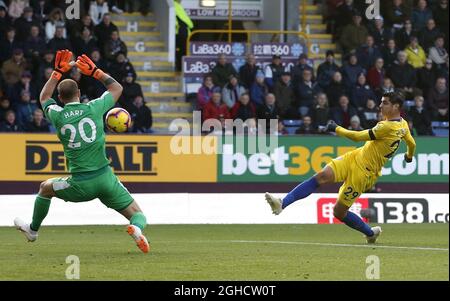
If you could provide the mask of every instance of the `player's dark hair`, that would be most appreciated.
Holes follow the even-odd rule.
[[[69,102],[74,101],[77,96],[78,89],[78,85],[75,81],[70,79],[66,79],[66,80],[61,81],[58,86],[58,90],[59,96],[62,102],[66,103]]]
[[[404,101],[404,97],[402,93],[398,91],[393,91],[395,92],[387,92],[383,94],[383,97],[389,98],[389,100],[394,106],[394,104],[398,104],[400,110],[403,106]]]

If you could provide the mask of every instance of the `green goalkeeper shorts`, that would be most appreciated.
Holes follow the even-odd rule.
[[[110,167],[107,166],[99,170],[91,172],[87,172],[80,174],[74,174],[68,177],[57,178],[51,179],[56,196],[61,199],[68,202],[86,202],[98,198],[105,205],[109,208],[121,211],[128,207],[133,201],[133,199],[129,192],[115,175]]]

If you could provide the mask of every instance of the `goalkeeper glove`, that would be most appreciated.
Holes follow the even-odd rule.
[[[105,73],[96,66],[95,64],[87,55],[83,54],[83,55],[78,57],[76,63],[77,68],[79,69],[82,74],[93,77],[98,80],[99,80],[103,77]]]
[[[51,77],[60,80],[63,74],[69,71],[72,67],[71,62],[73,55],[72,51],[66,50],[58,50],[56,54],[54,70]]]

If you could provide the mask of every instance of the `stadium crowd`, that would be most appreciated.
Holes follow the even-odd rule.
[[[75,58],[83,53],[89,55],[98,67],[111,75],[125,87],[119,104],[131,113],[133,120],[132,132],[147,133],[151,131],[152,121],[151,110],[146,106],[142,88],[136,81],[135,69],[127,57],[127,47],[120,37],[118,28],[111,20],[110,11],[121,15],[124,11],[133,12],[136,6],[143,15],[148,12],[149,1],[117,0],[81,1],[81,18],[70,20],[65,18],[65,11],[68,5],[63,1],[23,0],[0,0],[0,132],[53,132],[53,128],[45,118],[38,100],[41,89],[53,71],[56,50],[69,49],[74,53]],[[81,102],[87,102],[100,96],[106,90],[101,83],[92,78],[83,75],[74,67],[67,77],[77,82],[82,93]],[[58,99],[55,91],[54,100]]]
[[[197,94],[197,108],[202,111],[203,120],[214,118],[223,121],[229,118],[247,120],[266,119],[268,125],[269,119],[290,120],[299,120],[295,134],[316,134],[323,133],[327,121],[331,119],[344,127],[355,130],[371,128],[381,119],[378,108],[383,93],[395,90],[401,91],[406,99],[403,115],[409,122],[413,135],[432,135],[432,121],[449,121],[448,86],[449,57],[448,52],[448,0],[426,1],[391,0],[381,1],[381,15],[372,20],[366,18],[364,9],[351,0],[323,0],[327,11],[327,27],[343,56],[343,65],[339,66],[335,60],[335,53],[330,50],[326,52],[326,59],[316,70],[308,64],[308,54],[303,54],[299,57],[298,64],[290,70],[285,70],[281,56],[274,56],[272,63],[263,70],[257,66],[254,55],[247,55],[246,64],[236,71],[225,55],[220,55],[212,72],[204,77],[203,83]],[[285,122],[279,122],[277,134],[286,134]]]

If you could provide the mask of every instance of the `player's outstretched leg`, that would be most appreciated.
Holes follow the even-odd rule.
[[[123,215],[130,221],[130,225],[127,226],[127,233],[133,238],[137,245],[140,250],[145,253],[148,253],[150,249],[150,246],[148,241],[142,232],[146,226],[147,222],[146,223],[146,218],[136,201],[133,201],[128,207],[120,212]]]
[[[297,186],[290,192],[286,195],[284,199],[275,198],[271,194],[267,193],[265,195],[266,200],[271,207],[273,214],[277,215],[281,213],[283,209],[284,209],[291,204],[299,200],[303,199],[307,197],[315,191],[320,185],[334,182],[334,177],[333,170],[327,165],[323,170],[309,179],[303,182]]]
[[[41,183],[39,192],[37,197],[35,201],[32,220],[31,224],[28,224],[19,218],[15,218],[14,222],[16,229],[22,232],[25,236],[29,242],[33,242],[37,239],[38,235],[38,231],[40,227],[43,220],[44,220],[48,213],[51,201],[51,199],[55,194],[53,188],[52,181],[49,180]]]
[[[368,243],[371,244],[375,243],[377,239],[381,233],[381,227],[377,226],[372,228],[367,224],[356,214],[350,211],[349,212],[349,207],[339,202],[337,202],[334,208],[334,216],[348,226],[364,234]]]

